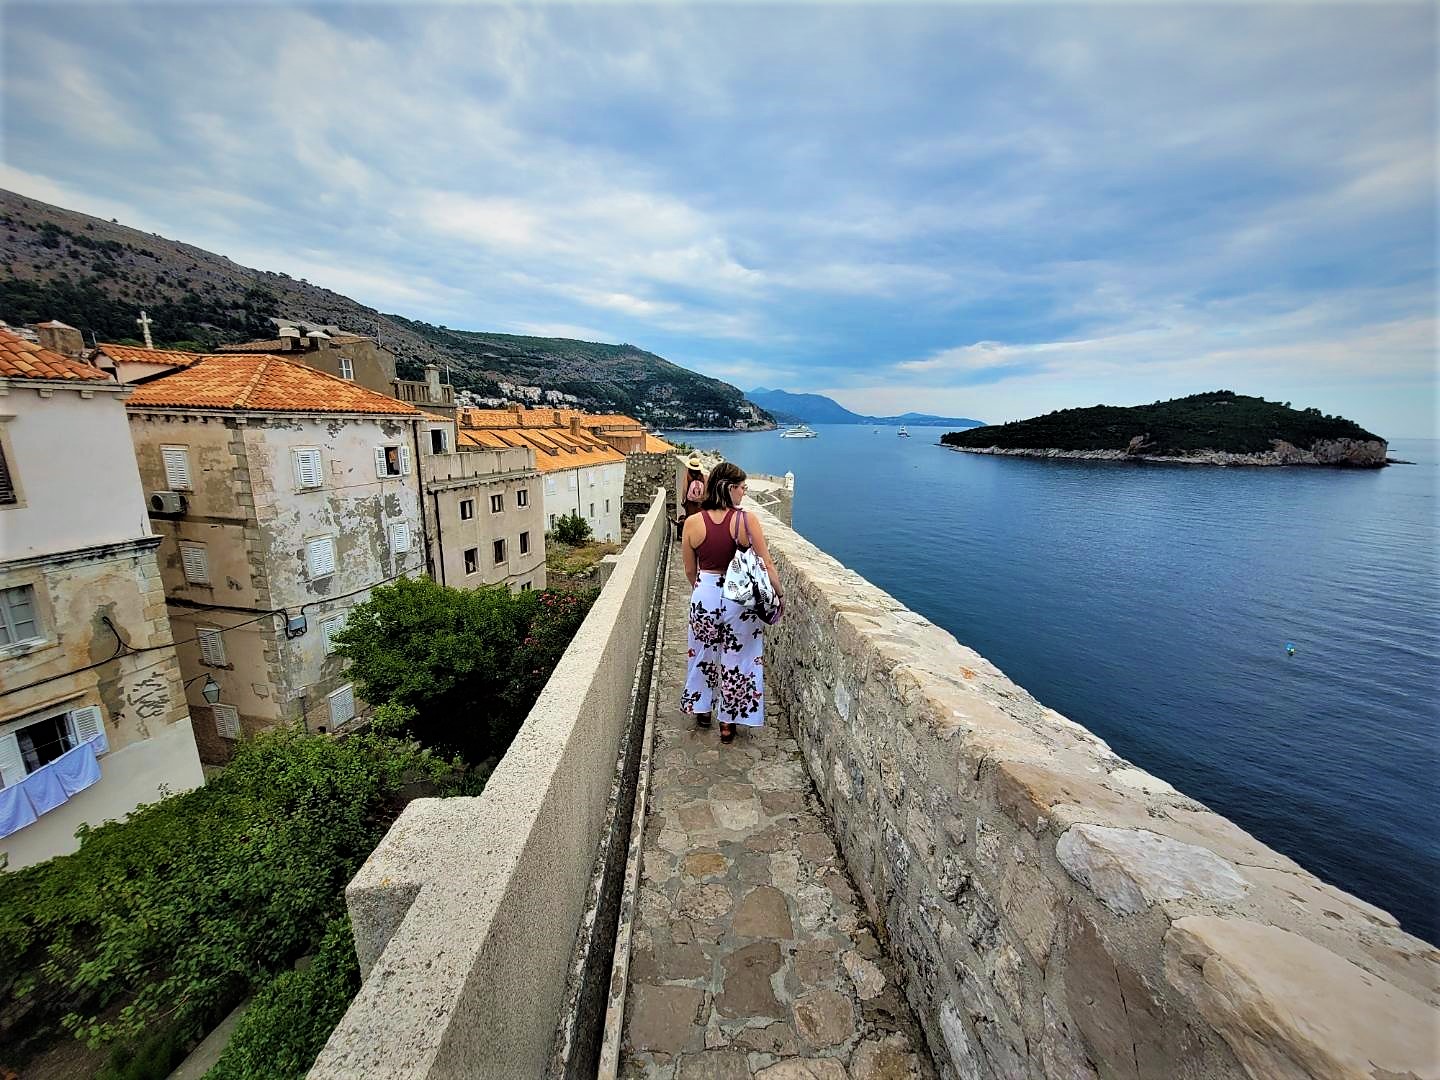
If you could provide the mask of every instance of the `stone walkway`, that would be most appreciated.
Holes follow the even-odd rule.
[[[719,744],[718,729],[698,729],[677,707],[686,667],[686,623],[690,594],[676,545],[672,550],[648,813],[630,968],[619,1076],[680,1080],[928,1080],[936,1075],[896,978],[896,966],[883,952],[836,850],[786,717],[768,700],[764,729],[743,729],[730,746]]]

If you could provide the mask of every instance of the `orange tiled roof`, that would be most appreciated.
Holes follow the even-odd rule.
[[[491,428],[469,429],[461,428],[458,433],[458,444],[478,449],[498,449],[529,447],[535,451],[537,467],[543,474],[575,468],[624,462],[625,456],[587,433],[573,437],[567,430],[495,429]]]
[[[517,412],[509,409],[462,409],[457,419],[464,426],[475,428],[524,428],[529,429],[568,428],[572,418],[578,418],[582,428],[615,427],[643,429],[644,425],[637,419],[621,414],[590,414],[579,410],[538,407]]]
[[[202,359],[205,354],[179,350],[148,349],[143,346],[131,346],[109,343],[100,343],[99,351],[116,362],[153,364],[161,366],[186,367]]]
[[[644,453],[678,453],[679,449],[663,439],[647,433],[645,439]]]
[[[28,341],[8,331],[0,330],[0,377],[83,381],[87,380],[112,381],[108,374],[80,361],[72,359]]]
[[[130,407],[149,408],[168,406],[246,411],[348,413],[419,415],[419,409],[351,382],[275,355],[219,354],[205,356],[192,365],[138,384],[129,401]]]

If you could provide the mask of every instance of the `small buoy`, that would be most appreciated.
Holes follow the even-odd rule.
[[[1285,650],[1290,657],[1296,654],[1296,647],[1293,642],[1287,642],[1285,645]]]

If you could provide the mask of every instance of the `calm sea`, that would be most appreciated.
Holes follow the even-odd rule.
[[[753,472],[796,475],[794,526],[808,538],[990,659],[1037,698],[1098,734],[1121,754],[1234,820],[1321,877],[1395,914],[1408,931],[1440,944],[1440,830],[1436,822],[1440,695],[1439,442],[1397,439],[1390,454],[1418,463],[1372,471],[1253,469],[996,459],[950,452],[935,445],[943,429],[916,428],[906,440],[892,428],[823,425],[816,440],[781,440],[776,433],[676,433],[677,438],[719,451]]]

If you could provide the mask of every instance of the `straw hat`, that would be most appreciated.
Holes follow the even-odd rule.
[[[691,453],[685,462],[686,467],[698,471],[703,471],[703,465],[700,457],[698,453]]]

